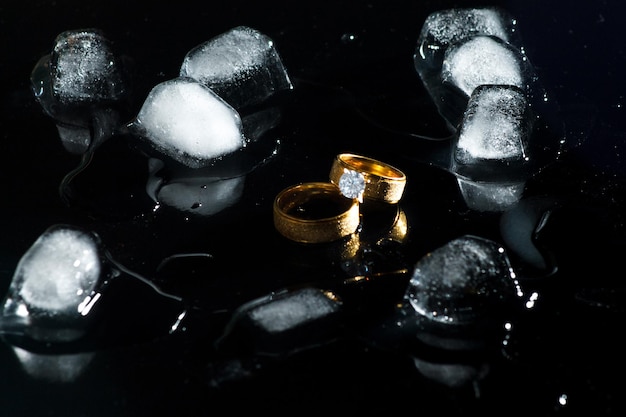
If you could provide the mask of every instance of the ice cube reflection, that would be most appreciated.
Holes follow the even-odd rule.
[[[452,45],[477,36],[488,36],[516,46],[520,45],[515,19],[506,11],[496,7],[480,7],[476,8],[453,8],[434,12],[427,17],[421,29],[414,55],[414,65],[425,87],[444,118],[452,130],[456,128],[465,107],[465,103],[471,91],[462,94],[457,88],[451,88],[451,84],[444,83],[444,74],[443,70],[446,54]],[[448,78],[455,80],[455,76],[449,77],[461,67],[455,65],[451,69],[448,61],[449,74]],[[470,67],[470,73],[477,74]]]
[[[528,150],[534,116],[531,112],[523,90],[506,85],[488,84],[481,84],[472,93],[464,114],[453,156],[453,169],[460,174],[464,173],[461,167],[469,165],[476,169],[493,162],[509,166],[513,160],[519,165],[529,160],[530,156]],[[501,177],[499,172],[496,176]]]
[[[237,203],[242,198],[245,182],[245,174],[233,177],[207,176],[196,175],[192,176],[177,176],[166,179],[160,176],[160,172],[164,167],[162,161],[152,158],[149,162],[150,170],[150,177],[147,182],[146,191],[156,204],[172,207],[182,212],[191,213],[201,216],[211,216]]]
[[[304,287],[299,289],[286,289],[251,301],[240,306],[234,313],[222,336],[216,343],[219,349],[225,352],[243,352],[256,355],[283,356],[326,343],[338,337],[339,317],[342,310],[342,301],[331,292],[312,287]]]
[[[11,346],[12,350],[22,366],[23,371],[33,378],[45,381],[67,383],[72,382],[82,375],[88,367],[97,352],[61,353],[46,353],[34,352],[15,346]]]
[[[522,198],[527,180],[539,171],[544,158],[536,151],[541,145],[530,146],[532,141],[539,141],[544,138],[532,137],[535,116],[531,111],[523,91],[516,87],[505,85],[480,85],[473,92],[469,100],[458,135],[453,141],[451,154],[450,171],[455,174],[460,191],[470,209],[481,211],[501,212],[512,206]]]
[[[526,66],[527,60],[516,48],[498,38],[489,36],[475,36],[451,45],[446,51],[441,71],[442,83],[449,83],[459,89],[466,97],[470,96],[476,87],[487,84],[496,84],[514,86],[524,89],[533,80],[528,78]]]

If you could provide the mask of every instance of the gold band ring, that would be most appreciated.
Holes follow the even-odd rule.
[[[340,188],[341,192],[348,197],[352,198],[361,191],[359,199],[363,198],[373,200],[381,201],[392,204],[399,202],[403,194],[406,182],[406,175],[400,170],[390,165],[368,157],[347,153],[343,153],[336,156],[330,171],[330,181]]]
[[[344,197],[336,186],[330,183],[320,182],[311,182],[291,186],[280,192],[275,198],[273,208],[274,227],[284,236],[291,240],[304,243],[317,243],[334,241],[354,233],[360,224],[360,217],[358,200]]]

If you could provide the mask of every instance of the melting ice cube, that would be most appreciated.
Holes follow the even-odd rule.
[[[443,116],[449,123],[452,130],[456,129],[456,125],[466,103],[467,95],[462,94],[442,83],[442,68],[445,55],[451,46],[479,35],[493,37],[520,48],[520,41],[516,29],[516,21],[505,11],[496,7],[484,7],[482,8],[455,8],[433,12],[426,18],[418,38],[416,50],[414,54],[414,65],[424,85]]]
[[[450,169],[457,177],[459,188],[468,206],[472,209],[483,211],[502,211],[516,203],[522,196],[526,182],[537,166],[529,150],[534,118],[527,101],[527,96],[522,90],[514,86],[498,85],[480,85],[473,91],[464,114],[457,139],[453,142]]]
[[[56,353],[48,354],[29,351],[13,345],[12,349],[22,366],[23,370],[30,376],[34,378],[54,382],[61,382],[65,383],[74,381],[83,373],[95,356],[95,352],[65,353]]]
[[[488,35],[497,37],[510,43],[515,37],[515,20],[504,11],[495,7],[484,7],[482,8],[458,8],[436,11],[429,15],[424,22],[418,40],[417,48],[414,57],[414,62],[417,70],[425,81],[439,72],[445,51],[449,45],[464,39],[479,35]]]
[[[15,273],[13,283],[19,295],[27,307],[46,310],[53,313],[70,311],[78,312],[80,305],[96,286],[100,276],[100,262],[98,248],[96,243],[92,236],[81,231],[70,228],[55,228],[46,232],[38,238],[21,259]]]
[[[23,255],[18,264],[5,299],[0,322],[2,330],[13,331],[23,325],[23,333],[42,334],[49,330],[54,334],[49,337],[62,339],[76,337],[81,333],[82,317],[87,316],[93,304],[97,301],[96,290],[101,279],[102,271],[99,243],[95,236],[78,228],[64,225],[55,225],[46,230]],[[53,325],[48,329],[40,325],[44,322]]]
[[[423,257],[416,264],[402,301],[398,307],[400,329],[407,329],[405,333],[427,345],[446,350],[481,350],[494,343],[501,343],[505,330],[505,324],[520,307],[519,299],[521,292],[504,248],[492,240],[470,235],[464,235],[432,251]]]
[[[522,199],[527,181],[509,182],[504,181],[500,182],[496,181],[491,182],[477,181],[471,181],[467,180],[462,177],[457,177],[457,185],[466,204],[469,209],[482,212],[504,212],[515,205]]]
[[[452,169],[456,174],[475,181],[498,180],[503,182],[512,177],[517,180],[526,179],[520,172],[530,161],[529,147],[534,117],[530,110],[525,94],[521,89],[504,85],[481,85],[474,92],[469,100],[452,154]]]
[[[246,106],[260,103],[278,91],[292,89],[292,84],[272,39],[255,29],[244,26],[238,26],[195,47],[188,52],[183,61],[180,71],[180,76],[193,78],[209,87],[235,108],[239,109]]]
[[[416,263],[404,298],[418,315],[432,322],[454,325],[461,325],[474,322],[496,312],[511,301],[518,294],[515,276],[504,248],[492,240],[470,235],[466,235],[453,240],[429,253]]]
[[[328,315],[337,311],[339,307],[338,303],[323,292],[313,288],[309,288],[294,292],[285,297],[276,298],[272,302],[258,305],[248,313],[252,321],[265,331],[269,333],[273,333],[282,332],[307,323]]]
[[[209,88],[191,78],[179,77],[159,84],[151,90],[136,118],[130,125],[131,130],[137,133],[159,151],[184,165],[195,168],[209,165],[214,159],[243,148],[246,144],[240,114]]]
[[[98,144],[113,134],[119,121],[118,113],[128,94],[128,79],[123,61],[115,52],[112,44],[99,29],[81,29],[62,32],[55,39],[53,50],[38,61],[31,74],[31,87],[36,98],[46,113],[55,120],[62,143],[68,151],[79,154],[85,152],[94,143]]]

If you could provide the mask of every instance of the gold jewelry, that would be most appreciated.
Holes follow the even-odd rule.
[[[330,181],[337,186],[345,196],[353,198],[375,200],[393,204],[399,202],[403,194],[406,182],[406,175],[400,170],[390,165],[368,157],[347,153],[343,153],[336,156],[330,171]]]
[[[273,215],[275,228],[284,236],[291,240],[304,243],[317,243],[334,241],[356,232],[360,222],[359,204],[357,199],[350,199],[343,196],[334,184],[322,182],[309,182],[288,187],[279,193],[274,200]]]

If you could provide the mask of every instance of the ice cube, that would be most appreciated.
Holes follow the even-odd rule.
[[[245,26],[238,26],[211,39],[193,48],[186,54],[180,69],[180,76],[193,78],[209,87],[236,109],[260,103],[278,91],[293,89],[292,83],[272,39],[255,29]]]
[[[512,182],[496,182],[470,181],[461,177],[457,177],[457,184],[467,207],[471,210],[483,212],[504,212],[512,207],[522,199],[526,184],[526,181]]]
[[[511,320],[507,315],[513,313],[516,301],[522,294],[505,248],[492,240],[472,235],[464,235],[451,241],[427,254],[416,263],[404,297],[405,303],[399,308],[408,319],[418,321],[422,327],[421,340],[430,344],[438,344],[449,348],[456,345],[450,341],[462,334],[470,340],[482,332],[491,332],[502,329],[501,320]]]
[[[257,306],[249,312],[251,320],[268,333],[273,333],[282,332],[315,320],[335,312],[339,309],[337,302],[327,296],[324,292],[311,288],[292,293],[287,297],[276,298],[273,302],[262,304]]]
[[[285,355],[329,342],[337,337],[337,330],[340,326],[339,315],[342,311],[342,302],[333,292],[311,287],[304,287],[299,289],[278,291],[270,295],[253,300],[239,307],[234,314],[224,333],[217,343],[220,350],[237,350],[248,349],[248,353],[267,355]]]
[[[21,258],[17,265],[2,307],[2,313],[0,317],[0,333],[28,336],[36,340],[55,341],[72,341],[83,335],[92,308],[99,299],[98,289],[108,273],[101,263],[101,248],[96,236],[77,227],[62,224],[52,226],[42,233]]]
[[[53,93],[64,103],[82,101],[89,102],[120,99],[126,92],[126,86],[121,71],[121,65],[113,51],[111,42],[97,29],[67,30],[57,36],[50,60]]]
[[[531,156],[529,151],[534,117],[531,111],[524,91],[518,88],[505,85],[479,85],[471,96],[461,124],[458,136],[453,146],[451,169],[458,176],[474,181],[492,181],[501,182],[527,180]]]
[[[520,51],[496,37],[479,35],[452,45],[446,50],[442,67],[442,81],[449,83],[460,89],[468,98],[477,86],[488,84],[496,84],[514,86],[525,89],[527,85],[525,65],[527,61]]]
[[[455,8],[437,11],[429,15],[425,20],[420,33],[414,57],[415,66],[422,79],[427,82],[440,71],[443,55],[450,44],[478,35],[491,35],[508,42],[517,42],[515,31],[516,21],[504,10],[494,7],[480,7],[478,8]]]
[[[189,167],[197,168],[209,165],[213,160],[240,149],[246,145],[240,114],[209,88],[193,79],[185,77],[179,77],[158,84],[150,91],[137,116],[130,126],[131,131],[145,139],[159,152]]]
[[[114,134],[119,126],[120,113],[127,103],[129,78],[122,58],[115,53],[112,44],[99,29],[81,29],[62,32],[56,37],[52,53],[42,56],[31,72],[31,87],[37,100],[45,112],[55,120],[63,146],[71,153],[82,154],[94,148]]]
[[[52,314],[72,312],[79,313],[83,302],[92,293],[100,278],[101,268],[98,246],[93,236],[87,233],[71,227],[54,227],[43,233],[24,254],[17,267],[11,284],[17,297],[14,301],[21,300],[25,309],[29,310],[33,309],[44,310]]]
[[[421,349],[425,346],[427,354],[434,348],[446,352],[475,352],[501,348],[503,340],[508,336],[510,324],[523,310],[523,294],[505,248],[497,242],[484,237],[467,234],[451,240],[424,254],[409,272],[409,282],[404,281],[404,292],[395,306],[394,313],[377,323],[367,335],[373,345],[410,354],[423,359]]]

